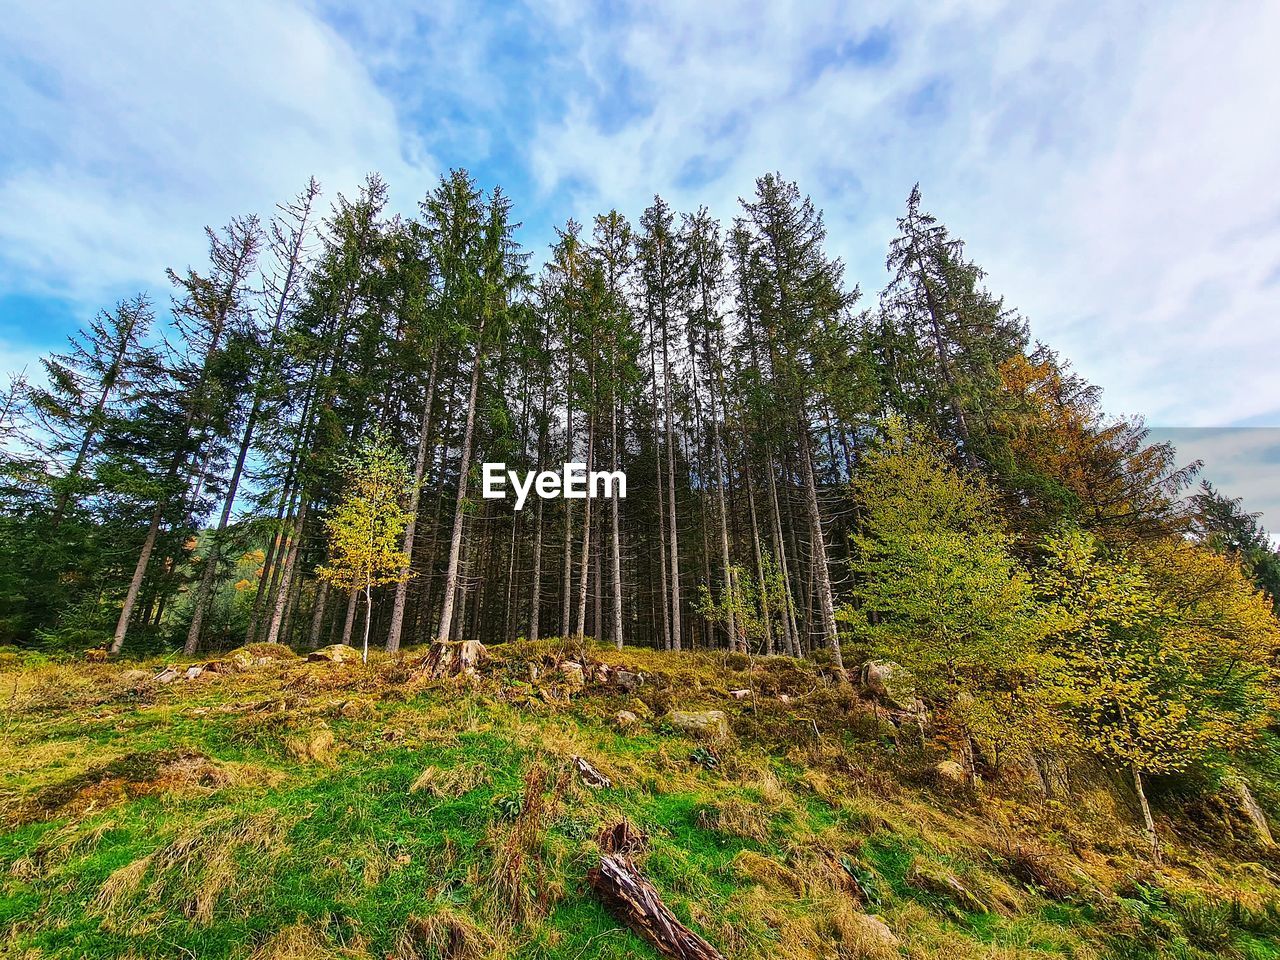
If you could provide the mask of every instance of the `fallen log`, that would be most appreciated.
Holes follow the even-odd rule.
[[[612,783],[610,779],[582,757],[573,756],[573,762],[583,783],[589,787],[598,789],[602,788],[607,789],[611,787]]]
[[[725,960],[724,955],[679,921],[665,904],[653,886],[625,855],[607,853],[602,855],[600,865],[588,871],[588,881],[608,910],[665,957],[675,960]]]

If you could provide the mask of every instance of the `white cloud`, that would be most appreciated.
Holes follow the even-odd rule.
[[[602,122],[612,90],[583,83],[566,114],[542,119],[530,161],[544,191],[574,185],[580,214],[613,204],[636,213],[656,189],[682,207],[706,201],[724,218],[759,173],[778,168],[825,206],[833,244],[850,261],[851,277],[873,291],[882,281],[882,254],[911,183],[921,180],[926,200],[990,272],[992,286],[1032,318],[1034,332],[1075,359],[1081,371],[1106,387],[1109,406],[1171,424],[1215,424],[1280,414],[1280,385],[1269,369],[1280,349],[1280,283],[1266,284],[1280,266],[1280,210],[1272,184],[1280,159],[1280,77],[1269,65],[1280,38],[1280,6],[1259,4],[1222,5],[1100,6],[1084,16],[1078,4],[744,5],[669,4],[637,8],[622,22],[601,26],[585,8],[562,11],[566,30],[578,31],[582,74],[616,76],[621,64],[631,88],[627,99],[649,105],[621,125]],[[891,39],[891,54],[884,64],[831,57],[886,28]],[[709,182],[678,186],[686,162],[701,155],[715,172]],[[815,75],[811,65],[821,56],[828,65]]]
[[[0,20],[0,85],[8,103],[0,106],[0,138],[23,149],[8,158],[0,148],[0,288],[64,297],[90,306],[129,285],[162,287],[164,267],[199,262],[204,252],[201,225],[219,225],[238,213],[270,213],[273,204],[294,195],[314,172],[329,196],[353,189],[368,170],[379,170],[407,196],[428,184],[433,166],[399,124],[396,107],[371,79],[346,42],[311,13],[294,3],[76,3],[51,1],[10,8]]]

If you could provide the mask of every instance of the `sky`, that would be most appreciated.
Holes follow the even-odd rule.
[[[166,298],[165,269],[202,263],[205,227],[244,213],[267,215],[315,174],[328,194],[353,191],[366,172],[378,170],[391,185],[392,207],[409,215],[444,170],[464,166],[485,186],[500,184],[514,199],[525,245],[541,254],[562,221],[616,208],[635,218],[657,192],[681,210],[705,205],[726,224],[761,173],[779,170],[824,209],[830,242],[869,303],[885,280],[884,254],[912,184],[988,273],[988,285],[1029,318],[1033,335],[1063,352],[1103,393],[1110,412],[1143,414],[1228,492],[1238,494],[1280,529],[1280,429],[1280,271],[1280,74],[1271,63],[1280,43],[1280,4],[1272,2],[952,2],[573,2],[520,3],[297,0],[226,0],[87,3],[56,0],[0,0],[0,376],[26,368],[102,307],[141,290]]]

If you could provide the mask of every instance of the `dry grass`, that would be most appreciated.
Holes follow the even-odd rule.
[[[769,840],[771,815],[769,811],[758,805],[737,797],[730,797],[712,806],[700,810],[697,816],[700,826],[726,834],[763,843]]]
[[[400,960],[480,960],[493,954],[497,947],[497,940],[469,917],[453,909],[443,909],[429,916],[411,918],[397,940],[395,955]]]
[[[489,783],[489,777],[483,765],[478,763],[465,763],[453,768],[443,769],[433,766],[426,767],[418,776],[410,786],[410,793],[422,793],[441,798],[457,798],[472,790]]]
[[[569,781],[568,772],[562,772],[553,779],[543,766],[535,766],[526,773],[520,810],[506,831],[495,831],[491,838],[493,857],[488,883],[496,910],[492,922],[500,929],[509,929],[532,918],[544,915],[562,892],[549,873],[543,852],[547,823],[555,816]]]
[[[283,745],[290,756],[299,761],[326,764],[332,763],[339,749],[336,739],[331,729],[326,725],[320,725],[284,738]]]
[[[347,946],[337,948],[326,932],[301,920],[277,930],[250,955],[249,960],[363,960],[369,956],[365,951]]]
[[[270,812],[237,816],[224,812],[198,822],[180,832],[164,847],[112,872],[88,907],[109,927],[135,931],[149,928],[156,916],[147,910],[142,900],[152,905],[179,905],[184,916],[200,926],[211,922],[219,905],[230,897],[250,901],[255,892],[270,881],[269,864],[284,850],[285,825]]]

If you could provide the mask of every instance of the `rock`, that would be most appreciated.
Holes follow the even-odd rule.
[[[589,669],[592,681],[602,684],[608,684],[610,680],[612,672],[612,668],[606,664],[593,664]]]
[[[1269,847],[1275,844],[1265,813],[1252,794],[1246,781],[1237,774],[1232,774],[1224,779],[1224,786],[1234,793],[1240,808],[1251,824],[1257,841],[1260,845]]]
[[[872,914],[852,913],[850,917],[863,943],[859,945],[863,956],[896,956],[901,942],[882,918]]]
[[[320,662],[325,661],[339,664],[361,660],[361,653],[353,647],[343,644],[333,644],[310,652],[307,657],[307,662]]]
[[[865,665],[862,672],[862,685],[887,705],[902,710],[911,711],[917,698],[914,678],[907,669],[892,661],[872,660]]]
[[[911,886],[943,898],[965,911],[972,913],[985,914],[989,912],[988,907],[963,884],[955,875],[944,871],[932,864],[927,864],[917,861],[908,872],[906,879]]]
[[[718,739],[727,737],[730,731],[726,715],[721,710],[693,711],[672,710],[667,713],[665,719],[669,724],[682,732],[698,737]]]
[[[752,693],[749,689],[738,689],[729,691],[730,696],[737,700],[742,700],[751,697]]]
[[[639,722],[639,718],[634,712],[627,710],[621,710],[615,716],[615,722],[619,728],[625,730],[635,726]]]
[[[121,682],[134,685],[150,682],[153,679],[152,674],[146,671],[135,669],[130,669],[122,673],[119,678]]]
[[[785,705],[791,703],[793,698],[789,695],[785,693],[780,693],[777,697],[779,702]]]
[[[644,674],[619,668],[614,673],[613,678],[616,685],[626,692],[631,693],[640,687],[644,682]]]
[[[575,688],[582,688],[585,684],[583,665],[575,661],[564,661],[559,666],[559,670],[562,677],[563,681],[567,686]]]
[[[968,778],[962,765],[954,760],[943,760],[934,766],[933,771],[937,780],[947,784],[959,786],[965,784]]]
[[[205,671],[205,667],[202,665],[192,665],[186,669],[183,675],[185,680],[193,680],[201,676]]]
[[[173,667],[167,667],[153,678],[154,682],[162,684],[166,684],[171,683],[178,679],[181,675],[177,668]]]

